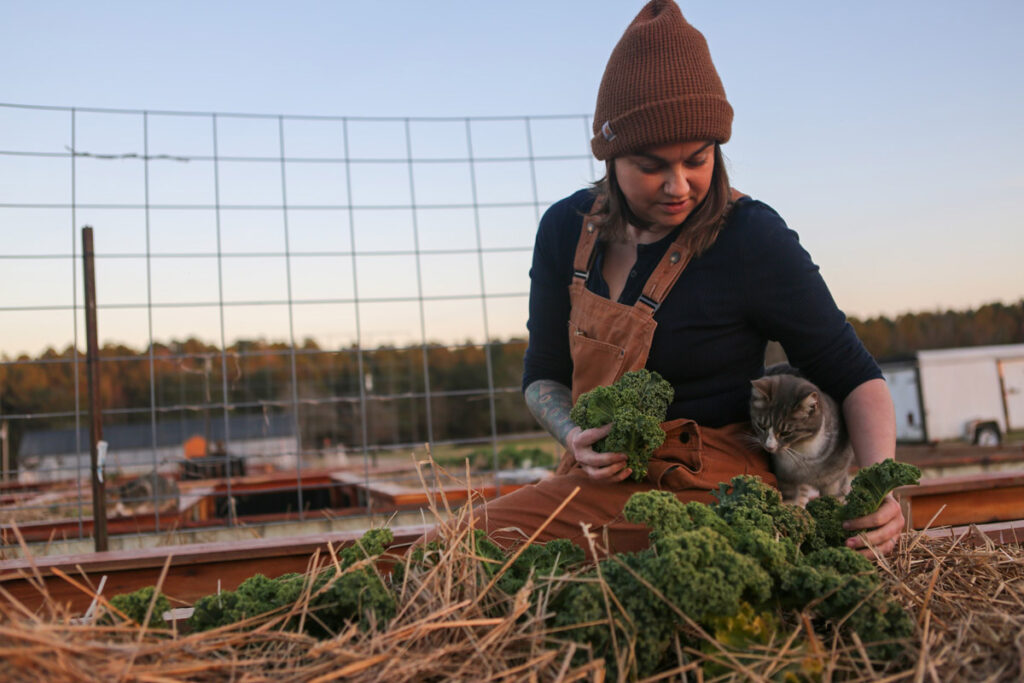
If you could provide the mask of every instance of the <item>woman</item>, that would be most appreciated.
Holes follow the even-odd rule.
[[[609,59],[598,94],[592,150],[608,167],[604,180],[551,206],[540,223],[531,270],[529,337],[523,379],[525,398],[534,416],[567,450],[555,477],[498,499],[475,511],[475,522],[499,542],[512,544],[546,525],[538,540],[567,536],[586,548],[584,527],[603,538],[602,545],[612,552],[635,550],[647,545],[647,531],[622,519],[622,506],[633,492],[655,488],[670,490],[683,500],[711,500],[710,489],[738,474],[753,473],[774,484],[767,455],[744,445],[751,380],[761,375],[767,339],[781,341],[792,363],[842,405],[859,466],[869,465],[895,455],[893,406],[879,368],[856,337],[797,237],[771,208],[731,189],[719,146],[730,138],[732,112],[702,35],[688,24],[672,0],[651,0],[629,26]],[[656,453],[645,481],[632,481],[622,453],[596,453],[592,447],[611,427],[583,430],[569,420],[570,407],[580,394],[641,366],[656,371],[674,385],[675,399],[669,410],[665,444]],[[848,544],[869,555],[868,543],[882,553],[892,551],[905,520],[891,495],[875,514],[846,523],[862,533]]]

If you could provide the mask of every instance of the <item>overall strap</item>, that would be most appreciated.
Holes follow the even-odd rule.
[[[596,245],[599,233],[594,217],[599,208],[600,198],[594,202],[587,215],[583,217],[580,236],[576,247],[573,266],[574,274],[574,281],[579,280],[585,284],[596,256]]]
[[[643,292],[638,299],[636,306],[643,304],[645,309],[652,315],[656,312],[692,258],[692,253],[685,246],[682,232],[676,239],[663,257],[645,285]],[[747,196],[734,188],[730,188],[730,211],[734,203]]]
[[[680,234],[665,253],[647,281],[642,292],[635,305],[637,309],[645,311],[649,315],[653,316],[690,261],[693,254],[685,246],[682,233]]]
[[[680,234],[663,257],[645,285],[643,292],[637,302],[637,308],[641,303],[653,315],[658,309],[692,258],[692,254],[685,246],[682,233]],[[730,188],[730,211],[734,203],[747,196],[734,188]]]
[[[681,233],[665,253],[647,281],[635,305],[637,309],[651,316],[656,312],[692,258],[692,253],[685,247],[684,238]],[[596,256],[596,247],[599,231],[593,219],[599,208],[600,199],[597,199],[588,214],[583,217],[580,235],[575,251],[573,267],[574,282],[585,286]]]

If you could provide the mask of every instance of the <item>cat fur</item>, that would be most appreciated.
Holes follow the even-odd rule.
[[[750,405],[752,427],[760,445],[769,453],[783,498],[799,504],[805,503],[809,488],[817,489],[820,493],[841,497],[849,491],[850,479],[849,472],[854,456],[840,408],[831,397],[788,365],[780,364],[768,369],[764,377],[752,381]]]

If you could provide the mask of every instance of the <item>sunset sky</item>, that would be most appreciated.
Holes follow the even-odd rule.
[[[861,317],[1019,301],[1024,293],[1024,2],[727,2],[682,2],[683,15],[705,34],[735,113],[732,140],[724,147],[734,186],[773,206],[801,236],[844,312]],[[218,115],[219,154],[273,158],[280,155],[279,120],[237,118],[228,114],[350,117],[350,156],[430,160],[466,157],[468,127],[475,157],[520,157],[526,145],[522,120],[462,122],[463,117],[575,116],[538,120],[531,130],[534,155],[581,157],[588,151],[584,129],[608,54],[643,2],[579,0],[490,2],[44,2],[0,1],[0,103]],[[221,215],[221,249],[232,254],[218,273],[213,212],[150,211],[148,245],[144,212],[102,209],[102,205],[143,202],[141,161],[80,158],[76,163],[75,225],[69,212],[71,136],[69,111],[0,107],[0,354],[32,353],[71,342],[71,304],[83,298],[70,261],[76,225],[96,225],[104,338],[143,346],[148,338],[261,336],[281,340],[313,335],[329,346],[351,342],[353,281],[361,297],[437,296],[421,312],[417,302],[377,302],[363,310],[363,343],[441,338],[459,340],[482,335],[481,300],[457,298],[480,290],[505,296],[492,300],[486,319],[492,336],[524,335],[529,250],[542,206],[590,180],[596,167],[584,158],[537,166],[538,208],[426,213],[417,220],[419,247],[439,252],[422,258],[417,281],[410,225],[373,213],[289,212],[289,250],[301,253],[285,268],[281,211],[239,210]],[[160,154],[199,157],[210,155],[211,117],[153,113],[144,139],[142,114],[76,112],[76,148],[96,155]],[[288,167],[290,204],[344,204],[349,194],[331,194],[350,180],[353,204],[409,204],[410,168],[383,161],[347,178],[327,163]],[[209,161],[150,161],[150,203],[208,204],[214,189]],[[227,204],[280,204],[281,163],[221,168],[220,202]],[[430,164],[413,168],[416,204],[464,203],[468,164]],[[284,128],[290,156],[342,156],[340,122],[289,119]],[[477,163],[478,203],[530,202],[523,164]],[[361,268],[360,281],[343,272],[353,224],[359,249],[379,252]],[[145,308],[145,302],[216,302],[220,288],[235,305],[222,317],[217,306]],[[404,121],[366,122],[357,117],[413,117],[407,141]],[[273,305],[290,286],[301,307]]]

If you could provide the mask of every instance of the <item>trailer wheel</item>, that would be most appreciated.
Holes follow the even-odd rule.
[[[1001,445],[1001,435],[998,426],[992,422],[980,423],[975,429],[974,438],[974,444],[980,446],[988,446],[992,447]]]

